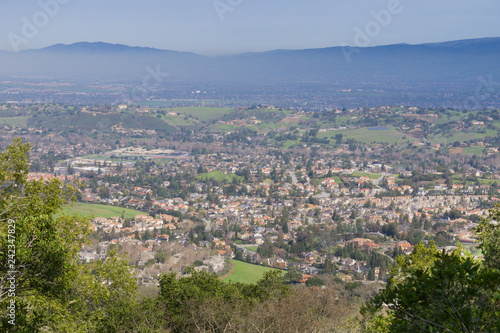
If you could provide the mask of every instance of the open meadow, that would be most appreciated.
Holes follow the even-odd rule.
[[[98,204],[94,204],[82,203],[78,202],[73,204],[72,206],[66,206],[63,210],[63,212],[71,215],[74,214],[87,217],[91,216],[98,217],[103,217],[108,218],[110,217],[121,216],[124,211],[125,218],[132,218],[139,214],[143,214],[145,213],[137,210],[119,207]]]
[[[234,272],[230,275],[223,279],[223,281],[228,282],[239,282],[243,283],[252,284],[256,283],[260,279],[261,279],[264,273],[268,271],[275,270],[273,268],[256,265],[236,260],[231,260],[231,262],[234,266]]]

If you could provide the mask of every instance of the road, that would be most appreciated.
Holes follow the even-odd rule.
[[[383,173],[381,177],[373,181],[373,184],[377,186],[379,186],[380,182],[382,181],[384,177],[389,176],[389,174],[387,173]]]
[[[288,172],[292,179],[292,184],[295,185],[298,183],[297,177],[296,177],[295,173],[291,170],[287,170],[287,172]]]

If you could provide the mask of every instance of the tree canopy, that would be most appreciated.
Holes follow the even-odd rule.
[[[367,331],[383,332],[500,332],[500,302],[499,237],[500,227],[497,222],[500,211],[500,205],[491,210],[489,218],[483,219],[476,229],[479,246],[484,255],[484,259],[477,259],[468,254],[463,254],[461,244],[451,253],[439,249],[431,242],[427,247],[422,243],[418,244],[410,255],[397,257],[395,266],[392,270],[385,289],[370,301],[364,309],[364,313],[370,320]],[[379,311],[385,308],[388,315],[381,315]]]
[[[0,331],[38,332],[42,330],[76,332],[97,331],[114,308],[125,300],[133,300],[137,286],[128,264],[113,253],[104,261],[97,261],[90,264],[81,264],[77,254],[89,231],[89,220],[76,216],[69,216],[60,212],[64,205],[72,202],[76,190],[75,186],[63,182],[56,178],[50,179],[28,180],[30,145],[16,138],[13,143],[0,153],[0,319]],[[7,306],[13,303],[15,320],[8,316]]]

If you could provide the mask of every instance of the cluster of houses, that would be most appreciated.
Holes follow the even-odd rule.
[[[156,230],[158,231],[164,229],[174,230],[178,228],[178,218],[167,214],[159,214],[157,218],[144,214],[137,214],[128,224],[130,225],[125,227],[126,220],[122,217],[111,217],[107,218],[101,217],[95,217],[92,221],[91,229],[95,230],[100,229],[107,233],[112,233],[121,231],[127,233],[143,232]]]
[[[393,168],[376,163],[344,162],[319,158],[306,167],[293,161],[286,165],[274,156],[262,155],[257,152],[252,156],[235,158],[227,154],[200,154],[193,156],[182,154],[166,165],[152,165],[148,175],[163,176],[161,187],[167,188],[171,185],[166,177],[189,171],[195,174],[202,165],[204,174],[215,171],[230,180],[247,167],[253,182],[219,182],[210,185],[210,193],[217,196],[217,201],[207,200],[206,181],[201,177],[191,184],[189,193],[181,198],[168,198],[156,197],[152,188],[143,184],[127,187],[120,183],[111,183],[98,178],[96,189],[89,186],[83,189],[81,195],[82,201],[125,206],[143,210],[156,209],[178,212],[188,219],[202,220],[206,230],[216,231],[223,228],[227,221],[242,228],[237,237],[248,244],[261,245],[269,234],[274,242],[278,233],[283,231],[283,226],[275,222],[281,217],[285,207],[290,213],[287,226],[288,232],[283,233],[284,242],[295,241],[296,231],[310,224],[332,225],[332,218],[337,215],[347,229],[354,230],[359,219],[365,224],[383,224],[410,219],[424,217],[436,219],[452,208],[460,212],[464,218],[444,221],[451,226],[457,226],[453,230],[455,237],[464,242],[475,242],[469,217],[486,215],[481,202],[496,200],[487,194],[492,189],[489,184],[453,185],[435,184],[424,188],[398,184]],[[115,242],[141,242],[135,235],[154,231],[154,242],[177,242],[183,244],[189,243],[186,233],[180,230],[179,220],[172,215],[160,214],[154,217],[141,213],[129,221],[121,217],[106,218],[98,217],[94,219],[92,228],[112,235],[122,233],[128,236]],[[133,161],[103,163],[90,159],[80,159],[69,166],[76,171],[74,175],[51,173],[30,173],[30,179],[59,177],[63,182],[78,179],[85,181],[90,180],[78,175],[79,168],[96,168],[104,176],[123,175],[133,183],[137,178]],[[197,246],[215,249],[221,257],[234,257],[233,249],[227,239],[212,239],[200,242]],[[290,264],[282,257],[261,258],[258,254],[245,248],[244,257],[249,256],[253,262],[288,270]],[[302,254],[302,272],[309,275],[317,273],[316,265],[323,260],[318,253],[311,252]],[[340,267],[339,271],[366,274],[366,263],[339,258],[335,263]],[[175,151],[134,149],[114,150],[113,154],[153,154],[172,157]],[[356,238],[351,241],[354,246],[366,251],[376,250],[379,245],[368,239]],[[153,258],[150,250],[145,250],[139,262],[143,265]],[[269,178],[277,171],[286,181],[275,183]],[[410,243],[397,244],[405,254],[413,249]],[[380,197],[379,193],[391,190],[401,195],[392,197]],[[408,223],[401,223],[398,231],[408,231],[410,227]],[[235,186],[237,193],[228,194],[228,186]],[[86,259],[99,258],[102,254],[91,255],[87,253]],[[283,199],[271,198],[271,194]],[[182,180],[180,186],[188,185]],[[108,190],[104,197],[103,189]],[[401,175],[405,170],[398,170]]]

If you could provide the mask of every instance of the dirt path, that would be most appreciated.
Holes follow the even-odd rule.
[[[234,272],[234,263],[230,263],[231,268],[229,272],[224,275],[219,277],[220,280],[221,278],[221,280],[226,278],[233,274]]]

